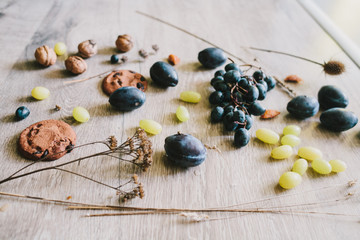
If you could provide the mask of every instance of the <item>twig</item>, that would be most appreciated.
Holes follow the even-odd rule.
[[[117,69],[112,69],[114,70],[109,70],[105,72],[98,74],[94,76],[89,77],[81,79],[77,79],[73,80],[65,81],[64,84],[68,84],[80,82],[86,81],[94,78],[99,77],[106,74],[116,70]]]
[[[142,12],[140,11],[136,11],[136,13],[137,13],[144,16],[149,18],[167,25],[185,33],[194,37],[214,47],[221,49],[227,54],[231,56],[244,63],[246,63],[247,62],[237,56],[215,44],[199,36],[184,29],[168,22],[156,17],[150,15]]]

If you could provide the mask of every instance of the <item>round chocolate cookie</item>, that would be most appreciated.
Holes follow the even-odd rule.
[[[129,86],[135,87],[144,92],[146,91],[148,83],[147,82],[145,78],[140,74],[130,70],[120,70],[116,71],[113,71],[103,79],[102,88],[107,95],[111,95],[114,91],[122,87]]]
[[[71,126],[66,123],[62,121],[56,120],[44,120],[33,124],[26,128],[20,135],[18,145],[20,153],[25,157],[32,160],[37,160],[46,156],[48,157],[44,160],[54,160],[58,159],[67,153],[66,149],[75,145],[76,139],[76,135]]]

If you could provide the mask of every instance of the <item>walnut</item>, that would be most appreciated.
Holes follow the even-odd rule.
[[[70,57],[66,59],[65,63],[66,69],[74,74],[80,74],[86,71],[87,67],[87,65],[85,61],[80,57],[76,56],[70,56]]]
[[[85,41],[80,43],[78,46],[79,55],[84,58],[88,58],[96,54],[97,54],[97,45],[95,41],[93,40],[87,40]]]
[[[133,46],[133,42],[131,36],[130,36],[126,34],[122,35],[119,35],[115,43],[116,43],[116,48],[122,52],[128,52]]]
[[[52,65],[56,63],[57,58],[56,54],[53,49],[49,48],[48,46],[44,45],[44,46],[37,48],[35,52],[35,57],[37,61],[37,62],[46,67]]]

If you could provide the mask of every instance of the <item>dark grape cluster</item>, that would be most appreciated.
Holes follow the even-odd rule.
[[[259,70],[254,71],[252,75],[246,75],[236,63],[230,63],[225,66],[225,70],[220,70],[216,71],[213,78],[210,83],[214,87],[215,91],[210,94],[209,99],[210,103],[215,106],[211,112],[211,121],[214,123],[223,122],[226,131],[235,131],[234,140],[235,146],[240,147],[247,145],[250,139],[250,135],[248,131],[251,128],[253,120],[250,115],[259,116],[265,113],[266,109],[260,105],[259,101],[264,100],[268,91],[272,90],[275,86],[276,82],[272,76],[265,75],[263,71]]]

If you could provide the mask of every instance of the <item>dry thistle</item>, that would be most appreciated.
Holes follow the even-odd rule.
[[[331,60],[327,62],[322,63],[306,58],[291,54],[279,51],[265,49],[252,47],[249,47],[250,49],[260,51],[271,53],[274,53],[288,56],[292,57],[306,61],[319,65],[323,67],[323,71],[327,74],[332,75],[339,75],[345,72],[345,66],[342,62],[333,60]]]

